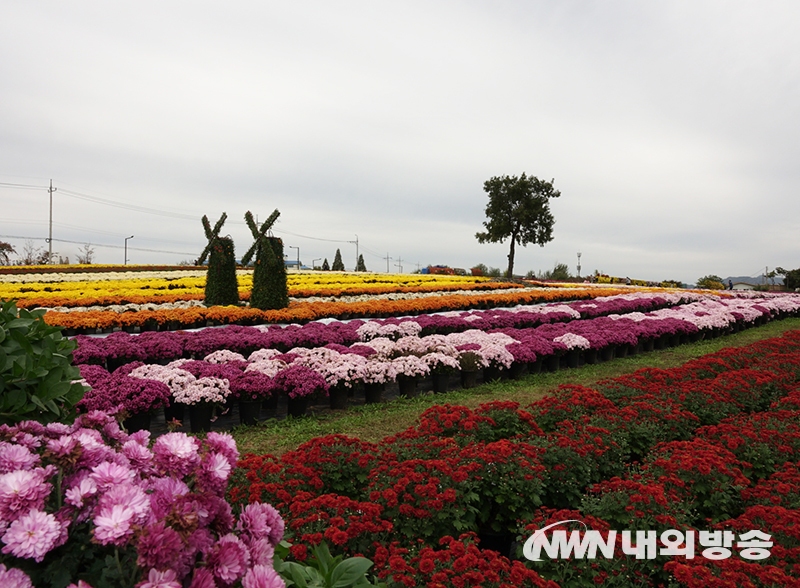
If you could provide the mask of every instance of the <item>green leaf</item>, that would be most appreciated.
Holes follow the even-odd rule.
[[[27,395],[24,390],[18,389],[12,389],[5,395],[6,401],[8,408],[12,411],[16,411],[23,407],[27,400]]]
[[[30,398],[31,402],[41,409],[43,410],[47,410],[44,404],[38,396],[34,395],[33,394]]]
[[[284,562],[284,571],[287,572],[294,584],[301,588],[308,588],[308,584],[306,576],[306,567],[294,562]]]
[[[15,329],[29,327],[36,321],[34,319],[24,318],[18,318],[11,321],[6,324],[6,328],[11,329]]]
[[[331,581],[330,588],[347,588],[356,584],[359,580],[364,579],[367,571],[373,564],[371,560],[361,557],[353,557],[345,560],[338,564],[334,569],[331,575]]]

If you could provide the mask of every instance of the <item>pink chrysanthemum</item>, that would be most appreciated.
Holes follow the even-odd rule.
[[[44,506],[44,501],[50,493],[52,488],[51,484],[44,481],[50,472],[41,468],[33,470],[20,470],[0,475],[0,518],[9,521],[15,519],[17,514],[33,508],[41,510]]]
[[[217,586],[211,571],[205,568],[197,568],[194,572],[189,588],[216,588]]]
[[[94,480],[90,477],[86,476],[73,486],[66,491],[65,496],[65,502],[70,505],[79,508],[83,507],[85,499],[96,494],[97,492],[97,486]]]
[[[208,565],[216,578],[226,583],[233,583],[244,575],[250,563],[250,558],[249,553],[245,545],[235,535],[229,534],[220,539],[214,547],[208,559]]]
[[[170,527],[165,526],[163,520],[146,526],[142,531],[138,539],[137,550],[138,557],[137,562],[141,568],[157,568],[161,569],[172,567],[179,560],[181,553],[184,549],[184,544],[178,532]]]
[[[129,468],[115,463],[106,461],[94,467],[90,475],[95,481],[100,491],[103,492],[117,485],[124,484],[128,484],[134,481],[135,476],[135,472]]]
[[[242,588],[286,588],[285,582],[271,566],[263,565],[256,565],[247,572],[242,581]]]
[[[198,442],[184,433],[172,432],[161,436],[156,441],[153,447],[156,465],[162,470],[176,476],[184,476],[190,473],[199,460],[198,451]]]
[[[34,466],[39,460],[38,456],[30,451],[27,447],[0,441],[0,474],[8,473],[17,470],[27,470]]]
[[[280,514],[275,508],[268,504],[264,503],[253,503],[245,506],[238,522],[237,529],[254,540],[261,539],[268,539],[274,547],[282,540],[285,528],[285,524]]]
[[[2,550],[3,553],[10,554],[20,558],[33,558],[37,563],[42,561],[47,553],[54,547],[61,535],[61,525],[52,514],[46,513],[33,509],[12,523],[1,539],[5,544]]]
[[[176,573],[173,570],[159,571],[155,569],[151,569],[148,575],[148,579],[136,585],[136,588],[181,588],[181,583],[177,581]]]
[[[7,588],[33,588],[33,585],[30,579],[23,571],[14,568],[8,569],[2,564],[0,564],[0,586]]]
[[[102,509],[99,514],[95,516],[94,521],[95,526],[94,533],[95,539],[101,544],[105,545],[110,543],[118,546],[124,544],[127,539],[132,533],[131,524],[135,514],[133,510],[122,504],[116,504],[109,509]]]
[[[121,483],[112,487],[100,498],[99,507],[102,510],[110,510],[116,505],[123,505],[133,512],[131,524],[144,524],[150,512],[150,498],[141,487],[127,483]]]

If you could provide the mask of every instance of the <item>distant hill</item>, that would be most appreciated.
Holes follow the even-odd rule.
[[[753,285],[760,285],[764,283],[764,279],[763,276],[752,277],[748,276],[732,276],[724,278],[723,283],[727,286],[729,279],[735,284],[738,283],[745,283]],[[774,279],[774,285],[783,285],[783,278],[777,275]],[[772,280],[768,278],[767,283],[772,285]]]

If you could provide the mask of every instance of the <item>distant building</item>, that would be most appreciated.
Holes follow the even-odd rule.
[[[746,282],[736,282],[734,283],[733,284],[733,290],[753,290],[755,289],[754,285]]]

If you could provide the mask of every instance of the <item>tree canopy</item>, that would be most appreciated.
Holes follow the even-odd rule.
[[[342,259],[341,252],[337,248],[333,264],[330,268],[334,271],[345,271],[345,267]]]
[[[548,182],[524,173],[520,176],[495,176],[484,183],[484,190],[490,196],[485,211],[488,220],[483,222],[486,231],[476,233],[476,237],[480,243],[493,242],[502,242],[510,238],[510,248],[508,259],[507,277],[512,278],[516,245],[538,244],[542,246],[553,239],[552,232],[555,221],[549,206],[549,199],[560,197],[560,192],[553,187],[553,180]]]

